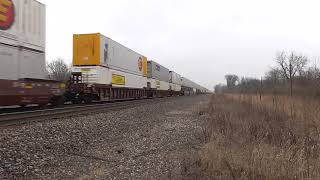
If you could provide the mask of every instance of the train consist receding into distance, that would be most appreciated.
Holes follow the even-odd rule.
[[[0,71],[0,106],[6,106],[17,105],[24,106],[31,104],[46,105],[50,103],[55,105],[62,104],[67,101],[75,103],[87,103],[93,101],[103,101],[119,99],[136,99],[140,98],[190,95],[209,92],[207,89],[199,85],[152,60],[149,61],[146,56],[142,55],[99,33],[91,34],[77,34],[73,36],[73,53],[72,76],[70,81],[66,83],[50,80],[46,80],[45,59],[45,22],[45,5],[33,0],[1,0],[0,5],[0,58],[1,62]]]

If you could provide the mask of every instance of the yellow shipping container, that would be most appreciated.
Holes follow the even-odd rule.
[[[76,66],[85,66],[100,65],[100,34],[98,33],[96,34],[88,34],[74,35],[73,40],[73,65]]]

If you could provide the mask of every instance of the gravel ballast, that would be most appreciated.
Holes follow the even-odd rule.
[[[63,179],[67,178],[92,179],[181,179],[183,159],[201,146],[201,133],[204,119],[199,112],[201,108],[205,107],[210,95],[202,95],[200,96],[170,98],[166,101],[113,112],[100,113],[81,117],[72,117],[50,121],[46,121],[2,129],[0,129],[0,179],[15,179],[19,178],[36,179]]]

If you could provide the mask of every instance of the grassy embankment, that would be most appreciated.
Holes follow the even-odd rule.
[[[228,94],[224,95],[213,95],[208,106],[205,111],[207,116],[207,126],[203,130],[203,138],[205,145],[198,153],[194,159],[192,165],[186,169],[193,177],[209,179],[295,179],[320,178],[320,102],[312,98],[300,97],[293,98],[284,96],[269,96],[241,95]]]

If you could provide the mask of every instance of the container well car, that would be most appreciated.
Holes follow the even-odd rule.
[[[0,58],[1,62],[0,69],[0,106],[11,106],[16,105],[25,106],[29,104],[47,105],[49,103],[56,104],[63,103],[64,99],[65,85],[61,82],[46,80],[45,59],[45,44],[46,26],[45,16],[46,10],[45,5],[33,0],[4,0],[0,2]]]

